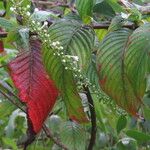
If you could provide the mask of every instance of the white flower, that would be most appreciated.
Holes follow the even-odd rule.
[[[43,26],[47,26],[48,24],[47,20],[46,22],[45,20]]]
[[[57,45],[56,42],[52,42],[52,44],[51,45],[55,47]]]
[[[33,19],[32,23],[35,24],[35,21]]]
[[[35,13],[36,12],[40,10],[37,8],[34,9]]]
[[[16,9],[14,7],[10,7],[10,10],[13,11]]]
[[[28,15],[26,16],[30,16],[31,15],[30,12],[25,13]]]
[[[64,59],[61,61],[65,63],[67,61]]]
[[[75,61],[79,61],[79,57],[77,56],[72,56],[73,60]]]
[[[58,41],[56,41],[56,44],[59,45],[61,43]]]
[[[61,46],[58,48],[61,50],[63,50],[63,47]]]
[[[36,24],[39,26],[42,24],[39,22]]]
[[[30,5],[27,5],[27,8],[30,8]]]

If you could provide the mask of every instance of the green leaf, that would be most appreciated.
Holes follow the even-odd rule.
[[[10,21],[4,18],[0,17],[0,27],[7,29],[5,30],[10,30],[15,27]]]
[[[71,55],[78,56],[79,58],[78,65],[80,69],[84,72],[87,70],[90,62],[91,53],[94,42],[94,35],[92,29],[89,27],[84,26],[81,24],[75,21],[71,21],[64,20],[62,21],[57,22],[51,26],[49,30],[50,36],[52,41],[59,41],[64,48],[63,52],[67,55]],[[81,99],[76,88],[76,83],[75,83],[73,75],[71,71],[65,70],[65,68],[60,59],[54,55],[55,50],[51,50],[46,48],[43,51],[43,53],[44,63],[47,71],[52,78],[55,82],[57,86],[60,90],[64,101],[68,111],[69,117],[79,121],[80,122],[84,122],[86,119],[82,106]]]
[[[112,7],[114,11],[119,13],[124,12],[123,7],[122,9],[121,5],[118,4],[118,0],[106,0],[108,4]]]
[[[149,56],[150,52],[149,46],[150,48],[150,41],[149,43],[150,38],[150,34],[149,27],[150,29],[150,24],[146,24],[142,26],[135,30],[131,36],[127,46],[127,50],[125,56],[125,60],[126,72],[131,83],[134,88],[135,93],[142,96],[138,96],[138,98],[143,97],[146,89],[146,84],[148,75],[150,72],[150,60],[149,62],[150,54]]]
[[[50,18],[51,17],[57,18],[56,17],[58,16],[56,15],[52,12],[44,11],[36,11],[32,14],[32,18],[37,21],[40,21],[41,22],[46,20]]]
[[[147,75],[150,73],[149,50],[150,45],[149,41],[150,39],[150,31],[149,33],[150,24],[146,24],[136,29],[131,35],[131,31],[124,29],[119,30],[108,34],[105,38],[101,43],[100,49],[98,53],[97,65],[100,79],[100,84],[104,91],[111,97],[115,100],[118,105],[126,110],[138,118],[137,111],[139,106],[141,105],[146,88]]]
[[[105,37],[101,44],[98,52],[97,61],[97,65],[99,76],[99,82],[101,87],[111,98],[115,100],[118,105],[126,110],[132,114],[136,115],[135,114],[139,105],[139,99],[137,99],[137,95],[135,95],[134,90],[127,77],[125,73],[124,66],[123,57],[125,52],[126,46],[129,40],[130,34],[132,33],[130,30],[126,29],[121,29],[123,30],[116,31],[109,34]]]
[[[96,36],[98,37],[99,41],[102,41],[103,39],[106,35],[108,31],[105,29],[95,29]]]
[[[60,134],[62,143],[70,150],[83,150],[85,149],[86,141],[86,133],[84,129],[78,124],[74,122],[68,121],[70,122],[63,123],[62,125]]]
[[[9,138],[3,137],[2,139],[5,145],[9,146],[14,150],[18,150],[16,143],[14,140]]]
[[[29,48],[29,29],[27,28],[15,28],[11,29],[8,33],[8,35],[6,41],[10,43],[15,42],[17,43],[18,49],[23,49],[28,50]]]
[[[117,130],[118,135],[119,134],[121,130],[125,128],[127,124],[127,121],[126,117],[122,115],[122,116],[119,117],[116,128]]]
[[[131,137],[138,141],[138,143],[141,143],[150,141],[150,135],[137,131],[131,130],[129,130],[126,132],[127,136]]]
[[[112,8],[106,1],[102,1],[102,3],[100,0],[100,3],[96,3],[96,4],[93,9],[94,12],[99,14],[102,15],[109,17],[111,17],[115,16],[115,12]]]
[[[87,16],[92,16],[93,9],[94,3],[95,5],[95,0],[76,0],[76,6],[80,16],[82,17],[80,18],[83,18]]]

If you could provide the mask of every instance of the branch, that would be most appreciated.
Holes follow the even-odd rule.
[[[84,86],[84,90],[86,91],[87,98],[89,103],[89,107],[91,115],[91,125],[92,123],[91,136],[90,141],[88,146],[88,150],[92,150],[94,146],[96,138],[97,125],[96,124],[96,116],[94,104],[93,100],[88,87]]]
[[[145,6],[138,5],[134,3],[132,3],[126,0],[120,0],[120,3],[126,7],[128,9],[132,9],[136,8],[137,9],[143,14],[150,14],[150,6],[149,5]]]
[[[40,5],[44,5],[52,7],[56,7],[58,6],[62,7],[66,7],[69,8],[70,6],[68,4],[57,2],[43,1],[38,1],[32,0],[33,3]]]
[[[48,137],[56,144],[60,147],[65,150],[69,150],[66,146],[61,143],[58,138],[55,138],[52,133],[49,129],[48,127],[47,129],[47,127],[44,123],[43,128],[44,132],[45,132],[47,137]]]
[[[110,23],[95,23],[91,25],[93,26],[92,27],[95,29],[108,29],[110,25]],[[138,26],[136,24],[132,23],[127,23],[129,24],[123,25],[123,27],[131,29],[136,29]]]
[[[0,31],[0,38],[4,38],[8,36],[6,35],[9,33],[2,31]]]

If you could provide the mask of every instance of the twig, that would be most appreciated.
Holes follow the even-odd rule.
[[[48,137],[56,144],[60,147],[65,150],[69,150],[66,146],[61,143],[58,138],[55,138],[49,129],[48,127],[47,129],[47,127],[44,123],[43,128],[44,132],[45,132],[47,137]]]
[[[87,98],[89,103],[89,107],[91,115],[91,122],[92,126],[91,131],[91,136],[90,141],[88,146],[88,150],[92,150],[94,146],[96,138],[97,125],[96,124],[96,116],[94,104],[93,100],[88,87],[84,86],[84,90],[86,91]]]
[[[14,105],[25,113],[26,113],[26,110],[19,105],[16,101],[7,94],[1,90],[0,89],[0,93],[5,97]]]
[[[0,38],[4,38],[8,36],[7,35],[8,33],[3,31],[1,32],[0,30]]]
[[[110,23],[95,23],[97,24],[92,24],[92,27],[95,29],[108,29],[110,25]],[[131,29],[136,29],[138,26],[137,25],[133,23],[128,23],[130,24],[123,25],[123,27]]]
[[[70,6],[68,4],[57,2],[43,1],[37,1],[33,0],[32,2],[39,5],[44,5],[52,7],[58,7],[56,6],[65,7],[69,8]]]
[[[145,6],[141,6],[134,3],[132,3],[126,0],[120,0],[120,3],[126,7],[128,9],[132,9],[136,8],[137,9],[143,14],[150,14],[150,6],[149,5]]]

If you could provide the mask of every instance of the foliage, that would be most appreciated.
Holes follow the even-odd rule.
[[[0,149],[10,148],[15,150],[24,148],[29,150],[36,149],[45,150],[50,149],[57,150],[61,149],[76,150],[82,150],[86,149],[91,150],[125,150],[129,149],[136,150],[147,150],[150,146],[150,91],[150,82],[149,78],[150,68],[149,60],[150,54],[149,48],[150,32],[150,19],[148,2],[143,0],[136,0],[132,2],[124,0],[58,0],[57,2],[53,0],[46,1],[16,0],[2,0],[0,3],[0,103]]]

